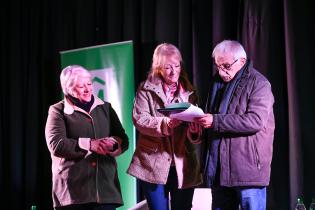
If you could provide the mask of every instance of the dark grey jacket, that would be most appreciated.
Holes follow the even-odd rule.
[[[107,155],[105,156],[93,153],[89,154],[78,146],[78,138],[92,138],[94,139],[111,136],[116,136],[122,139],[122,152],[128,148],[128,138],[115,112],[109,103],[103,101],[95,97],[95,101],[89,114],[81,109],[70,104],[66,99],[50,107],[45,130],[47,146],[51,154],[52,162],[52,194],[54,207],[93,202],[100,203],[114,203],[118,205],[123,204],[122,200],[120,186],[117,174],[116,158]]]
[[[220,185],[229,187],[234,186],[266,186],[269,184],[273,149],[273,144],[275,124],[273,109],[274,99],[270,84],[266,78],[250,65],[245,70],[239,82],[236,87],[228,106],[227,114],[213,114],[213,130],[214,134],[221,139],[219,150],[220,168]]]

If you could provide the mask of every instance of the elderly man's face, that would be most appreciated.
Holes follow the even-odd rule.
[[[216,66],[219,74],[223,81],[228,82],[232,80],[235,76],[238,71],[243,67],[244,63],[243,60],[245,59],[234,59],[234,56],[229,55],[225,55],[216,58],[215,63]]]

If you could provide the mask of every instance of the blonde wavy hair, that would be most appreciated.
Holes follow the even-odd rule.
[[[180,74],[179,81],[183,86],[186,90],[190,91],[195,90],[195,89],[189,81],[187,73],[184,68],[182,56],[178,48],[172,44],[168,43],[162,43],[157,46],[154,51],[152,59],[152,63],[150,71],[148,74],[148,79],[157,77],[161,78],[161,71],[163,67],[166,63],[168,59],[172,57],[176,57],[180,62],[181,70]]]

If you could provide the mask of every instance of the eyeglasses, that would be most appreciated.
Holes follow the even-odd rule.
[[[229,64],[228,63],[224,63],[220,65],[217,65],[215,62],[215,66],[219,69],[224,70],[225,69],[226,70],[230,70],[233,65],[239,60],[237,58],[233,63]]]

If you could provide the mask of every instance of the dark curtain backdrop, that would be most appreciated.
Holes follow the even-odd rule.
[[[190,79],[198,89],[203,103],[206,97],[209,83],[213,74],[211,55],[212,48],[223,39],[235,39],[241,42],[254,62],[254,66],[271,81],[276,101],[275,106],[276,127],[270,187],[268,189],[268,209],[281,210],[293,209],[297,196],[302,196],[307,206],[315,193],[315,142],[314,138],[315,124],[315,106],[313,80],[315,75],[314,65],[315,29],[314,1],[300,0],[207,0],[68,0],[34,1],[11,0],[2,3],[1,9],[0,58],[1,74],[0,85],[1,89],[0,114],[0,177],[1,205],[13,210],[30,209],[31,204],[36,204],[39,210],[52,210],[50,156],[44,139],[44,128],[49,105],[60,100],[61,89],[59,84],[60,62],[59,55],[60,51],[108,43],[132,40],[134,44],[135,66],[135,82],[137,86],[144,79],[149,69],[153,51],[157,44],[167,41],[178,46],[182,53]]]

